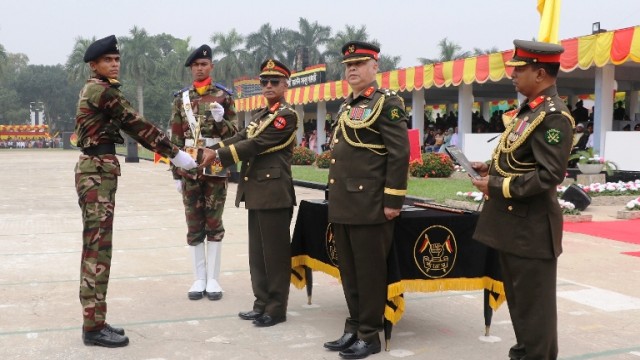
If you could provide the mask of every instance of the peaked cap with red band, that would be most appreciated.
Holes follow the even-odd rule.
[[[279,76],[289,78],[291,74],[291,72],[286,65],[277,60],[273,59],[267,59],[261,64],[260,68],[261,70],[260,77]]]
[[[559,63],[561,54],[564,52],[564,48],[557,44],[523,40],[514,40],[515,49],[514,54],[512,59],[505,62],[505,65],[515,67],[538,63]]]
[[[380,48],[373,44],[357,41],[351,41],[342,46],[343,59],[342,63],[346,63],[366,60],[373,59],[377,61],[379,57]]]

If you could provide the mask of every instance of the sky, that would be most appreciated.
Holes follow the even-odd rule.
[[[60,1],[42,0],[19,1],[13,0],[0,0],[0,42],[8,53],[25,53],[32,64],[52,65],[65,63],[77,37],[90,38],[94,36],[101,38],[109,35],[126,36],[134,25],[143,28],[151,35],[167,33],[179,38],[191,38],[190,44],[195,47],[205,43],[212,45],[209,37],[216,32],[226,33],[234,27],[242,36],[257,31],[262,24],[269,22],[273,28],[282,27],[297,29],[300,16],[340,31],[347,24],[358,26],[365,25],[371,37],[381,42],[381,53],[401,57],[400,67],[419,66],[418,57],[438,58],[437,43],[445,37],[461,46],[465,50],[497,48],[501,50],[511,49],[513,39],[532,39],[538,35],[539,15],[536,10],[537,0],[411,0],[379,1],[325,0],[321,1],[289,0],[264,1],[244,0],[211,1],[173,0],[64,0]],[[593,22],[600,22],[603,29],[611,30],[640,25],[640,0],[562,0],[559,35],[560,39],[589,35]]]

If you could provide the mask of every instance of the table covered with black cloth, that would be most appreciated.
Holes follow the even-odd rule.
[[[474,212],[455,212],[415,207],[405,207],[396,221],[394,229],[394,239],[388,260],[388,292],[385,319],[394,324],[402,317],[405,305],[402,293],[407,292],[428,292],[452,290],[462,291],[485,290],[485,304],[495,310],[505,301],[504,289],[502,284],[497,252],[472,239],[472,235],[479,215]],[[291,246],[292,252],[292,283],[298,288],[311,285],[311,280],[307,285],[307,277],[312,274],[308,269],[321,271],[339,279],[338,260],[330,224],[328,224],[328,203],[324,200],[309,200],[300,203]],[[485,311],[485,324],[489,325],[491,315]]]

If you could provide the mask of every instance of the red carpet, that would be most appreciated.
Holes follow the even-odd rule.
[[[570,223],[564,223],[564,231],[568,232],[579,233],[599,237],[629,243],[640,244],[640,219],[636,219],[632,220],[616,221],[594,222]]]

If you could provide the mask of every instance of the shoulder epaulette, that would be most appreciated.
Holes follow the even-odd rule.
[[[233,90],[229,89],[223,85],[217,82],[213,84],[220,89],[227,93],[228,95],[232,96],[233,94]]]
[[[176,97],[183,93],[184,91],[188,91],[190,88],[190,86],[188,86],[180,90],[173,93],[173,96]]]
[[[396,96],[397,94],[397,92],[393,90],[387,89],[386,88],[384,89],[380,88],[376,90],[382,93],[386,96]]]

